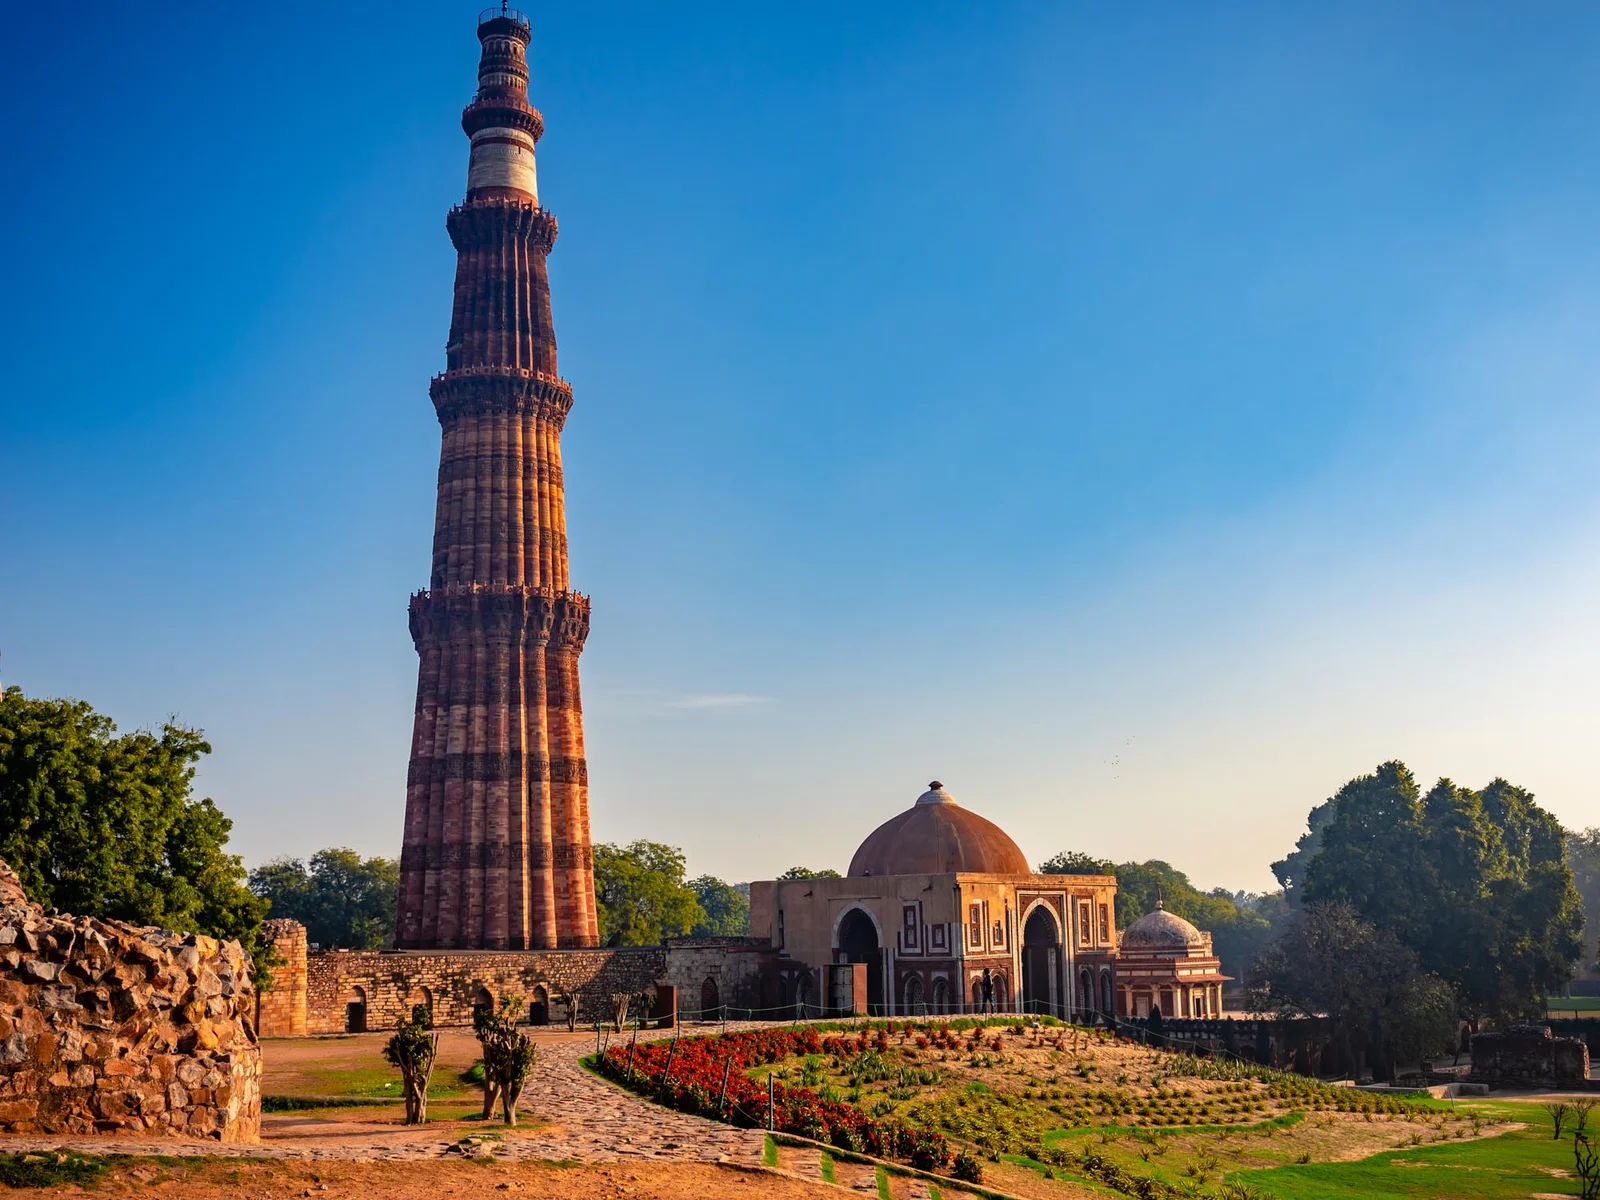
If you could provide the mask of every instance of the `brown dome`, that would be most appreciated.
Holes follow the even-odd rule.
[[[1206,937],[1191,923],[1175,914],[1165,911],[1163,901],[1158,898],[1155,910],[1136,920],[1121,933],[1120,944],[1123,949],[1183,950],[1204,947]]]
[[[853,857],[848,872],[850,877],[943,873],[1031,874],[1025,855],[1005,832],[989,821],[959,806],[936,780],[911,808],[882,824],[865,839]]]

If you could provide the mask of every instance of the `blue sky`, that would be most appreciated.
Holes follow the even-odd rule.
[[[1204,885],[1262,888],[1314,803],[1385,758],[1478,786],[1500,773],[1529,787],[1570,826],[1600,823],[1599,325],[1600,11],[1585,5],[969,5],[546,5],[533,11],[532,98],[545,114],[540,195],[562,223],[551,271],[562,368],[578,398],[564,438],[574,581],[595,599],[584,677],[595,837],[681,844],[693,869],[746,880],[801,862],[843,868],[858,841],[935,779],[1011,832],[1034,861],[1062,848],[1175,862]],[[5,43],[0,428],[0,677],[33,693],[83,696],[130,728],[177,714],[214,741],[200,782],[236,821],[235,846],[250,861],[337,844],[396,852],[415,675],[404,601],[427,575],[438,437],[425,383],[442,366],[453,259],[442,218],[465,188],[466,144],[456,121],[474,86],[473,6],[285,3],[234,11],[116,5],[13,12]]]

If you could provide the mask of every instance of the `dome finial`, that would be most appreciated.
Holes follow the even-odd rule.
[[[1158,884],[1156,906],[1157,911],[1164,911],[1164,904],[1163,893],[1161,888]]]
[[[928,785],[928,790],[940,790],[943,786],[942,782],[938,780],[933,780]]]

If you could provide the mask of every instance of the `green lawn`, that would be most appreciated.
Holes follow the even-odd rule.
[[[404,1091],[396,1069],[388,1067],[344,1067],[316,1068],[303,1068],[297,1081],[302,1085],[288,1094],[334,1097],[403,1099]],[[436,1069],[431,1077],[428,1092],[430,1099],[460,1099],[481,1094],[481,1089],[464,1081],[459,1072]]]
[[[1570,1177],[1574,1162],[1571,1136],[1553,1140],[1545,1112],[1534,1104],[1490,1103],[1483,1110],[1528,1123],[1526,1128],[1491,1138],[1438,1144],[1381,1153],[1356,1162],[1287,1165],[1268,1169],[1241,1171],[1229,1176],[1282,1200],[1411,1200],[1418,1197],[1447,1197],[1453,1200],[1520,1200],[1534,1194],[1578,1196],[1577,1179]]]
[[[1547,999],[1547,1016],[1564,1018],[1585,1016],[1594,1017],[1600,1016],[1600,996],[1580,996],[1578,997],[1555,997]]]

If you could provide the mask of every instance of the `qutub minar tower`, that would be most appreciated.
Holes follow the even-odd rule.
[[[396,944],[405,949],[534,949],[595,946],[598,942],[578,666],[590,619],[589,600],[570,590],[559,436],[574,396],[558,374],[546,262],[558,223],[538,202],[534,153],[543,118],[527,101],[529,24],[520,13],[500,7],[479,16],[479,87],[461,122],[472,143],[465,202],[448,213],[447,227],[458,256],[445,370],[429,388],[443,432],[430,586],[410,599],[410,628],[420,661],[402,851]]]

